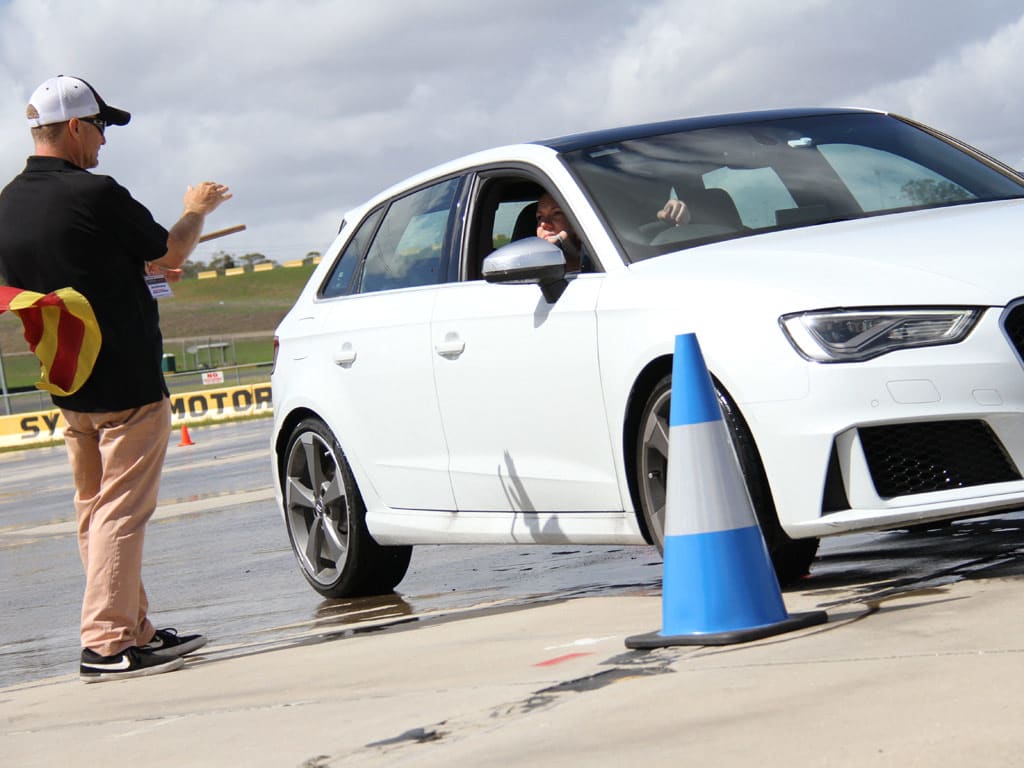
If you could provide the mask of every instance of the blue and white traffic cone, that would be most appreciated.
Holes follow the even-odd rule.
[[[628,648],[645,649],[677,645],[722,645],[745,642],[821,623],[828,619],[824,611],[788,615],[735,453],[730,443],[717,396],[694,333],[676,336],[670,416],[670,436],[666,484],[663,581],[663,625],[661,631],[626,638]]]

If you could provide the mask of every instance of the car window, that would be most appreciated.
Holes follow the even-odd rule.
[[[462,280],[476,280],[481,278],[480,270],[483,261],[490,253],[514,240],[534,235],[536,231],[535,206],[544,189],[539,183],[523,175],[506,175],[500,172],[486,171],[481,175],[481,183],[476,187],[471,219],[468,223],[469,231],[463,256]]]
[[[492,248],[496,249],[512,241],[518,219],[521,213],[528,207],[533,206],[536,200],[514,200],[514,201],[499,202],[494,218],[491,237]]]
[[[837,143],[819,146],[819,150],[842,179],[864,211],[879,211],[925,205],[932,205],[970,200],[976,197],[951,180],[911,160],[883,150],[871,147]]]
[[[323,299],[346,295],[350,290],[353,275],[357,268],[384,209],[378,208],[365,218],[354,235],[350,239],[333,266],[329,275],[324,283],[320,295]]]
[[[841,113],[812,115],[707,126],[633,138],[619,138],[563,152],[561,157],[584,189],[627,261],[635,261],[704,244],[771,231],[922,208],[1023,197],[1024,187],[1013,173],[938,135],[899,118],[875,113]],[[656,216],[672,196],[684,201],[691,215],[687,221],[675,227]]]
[[[771,168],[738,168],[722,167],[704,174],[703,179],[705,188],[710,189],[714,188],[726,191],[734,202],[743,225],[749,228],[769,227],[775,225],[778,210],[796,208],[796,202],[776,172]]]
[[[551,181],[521,172],[510,173],[489,169],[480,174],[481,183],[476,190],[468,232],[463,260],[462,280],[480,280],[482,264],[485,258],[494,251],[512,242],[537,235],[538,227],[537,209],[540,198],[546,193],[550,193],[557,199],[573,236],[568,247],[569,270],[574,270],[577,262],[581,264],[580,272],[602,272],[601,263],[587,242],[586,237],[572,211],[561,199],[560,192]]]
[[[454,178],[426,188],[396,200],[391,204],[371,245],[364,264],[360,292],[364,293],[434,284],[443,281],[443,263],[454,210],[462,178]]]

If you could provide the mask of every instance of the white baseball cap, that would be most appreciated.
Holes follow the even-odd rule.
[[[108,106],[91,85],[79,78],[62,75],[49,79],[39,86],[32,95],[26,111],[26,115],[30,127],[36,127],[68,121],[72,118],[79,118],[96,116],[110,125],[126,125],[131,117],[129,112]]]

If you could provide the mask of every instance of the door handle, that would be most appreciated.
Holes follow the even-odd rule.
[[[438,342],[435,346],[435,350],[439,355],[448,359],[453,359],[458,357],[465,351],[465,343],[456,332],[448,332],[442,341]]]
[[[345,342],[338,351],[334,354],[333,359],[334,363],[342,367],[349,367],[356,361],[357,354],[351,343]]]

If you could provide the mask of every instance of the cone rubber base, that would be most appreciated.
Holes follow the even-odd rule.
[[[648,649],[684,645],[726,645],[747,642],[827,622],[827,613],[823,611],[815,611],[805,613],[793,614],[786,619],[774,623],[742,629],[712,633],[704,633],[669,635],[664,635],[659,632],[654,632],[627,637],[624,643],[628,649]]]

